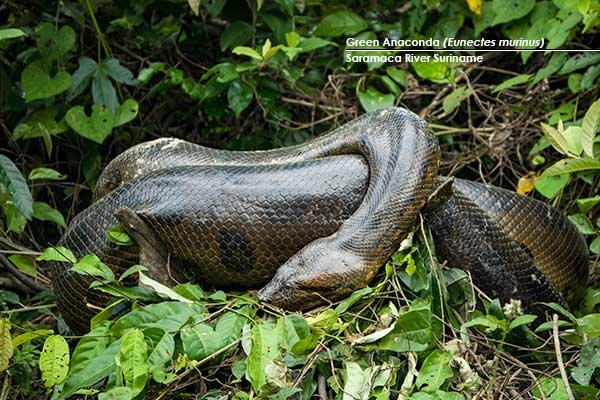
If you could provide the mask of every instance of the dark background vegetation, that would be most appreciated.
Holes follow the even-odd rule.
[[[570,384],[577,398],[597,398],[600,319],[594,312],[600,296],[594,276],[583,304],[572,313],[559,313],[564,358],[556,355],[550,324],[536,333],[525,322],[493,305],[482,312],[469,313],[471,287],[458,284],[465,276],[430,261],[428,248],[422,240],[394,259],[398,272],[388,271],[374,291],[362,293],[344,307],[294,317],[267,309],[245,296],[200,291],[196,286],[177,291],[195,301],[194,318],[189,309],[167,309],[151,312],[157,322],[167,315],[181,315],[181,325],[150,333],[134,320],[118,325],[107,316],[99,320],[94,337],[107,338],[93,343],[98,352],[72,354],[69,377],[41,379],[38,364],[43,343],[61,353],[62,339],[49,339],[70,335],[53,306],[49,271],[34,265],[32,257],[59,240],[69,220],[90,204],[96,179],[107,162],[136,143],[168,136],[223,149],[264,149],[301,143],[370,110],[391,105],[406,107],[425,118],[441,141],[443,156],[441,172],[509,188],[548,201],[568,212],[589,240],[594,265],[599,252],[597,153],[590,154],[571,142],[585,115],[599,95],[600,53],[484,52],[482,64],[449,63],[353,64],[344,62],[345,37],[371,38],[545,38],[547,49],[598,50],[599,1],[379,1],[255,0],[161,1],[150,0],[10,1],[0,3],[0,29],[18,28],[23,33],[0,41],[0,150],[24,175],[34,201],[29,216],[6,188],[0,190],[2,232],[0,248],[19,271],[2,271],[3,340],[31,334],[10,345],[12,357],[3,376],[1,398],[42,398],[57,383],[54,396],[93,386],[96,391],[80,392],[114,398],[172,396],[195,393],[197,398],[229,396],[245,400],[248,396],[361,398],[462,399],[478,395],[488,398],[528,398],[532,395],[567,399]],[[350,347],[355,339],[388,327],[411,331],[400,322],[403,316],[430,321],[420,328],[430,333],[413,352],[378,339]],[[174,344],[161,365],[132,377],[124,370],[124,364],[145,365],[148,357],[134,357],[131,348],[143,347],[149,356],[167,335]],[[555,160],[586,158],[586,167],[539,177]],[[232,339],[216,343],[193,340],[197,325]],[[75,373],[100,361],[111,368],[90,382]],[[448,340],[462,338],[458,330],[465,321],[473,321],[472,341],[448,347]],[[394,301],[394,290],[406,291],[411,308],[393,311],[407,303]],[[121,346],[119,355],[105,351],[126,336],[129,347]],[[556,135],[567,138],[567,150],[556,144]],[[415,368],[424,372],[421,378],[410,377]],[[71,352],[79,341],[69,338]],[[185,316],[197,319],[188,327]],[[287,338],[268,342],[267,336]],[[153,301],[138,298],[139,306]],[[415,298],[429,299],[426,307]]]

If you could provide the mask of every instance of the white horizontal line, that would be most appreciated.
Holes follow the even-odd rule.
[[[596,52],[600,50],[596,49],[526,49],[365,49],[347,48],[343,51],[368,52],[518,52],[522,51],[539,52]]]

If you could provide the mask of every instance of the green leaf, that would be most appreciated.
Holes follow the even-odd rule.
[[[12,343],[10,331],[11,325],[9,320],[5,318],[0,318],[0,372],[4,372],[8,367],[11,358],[12,358],[14,351],[13,343]]]
[[[115,116],[113,127],[117,127],[129,122],[134,119],[137,115],[139,110],[139,105],[135,99],[131,98],[125,101],[117,107],[116,111]]]
[[[311,51],[327,46],[336,46],[336,43],[317,37],[309,37],[307,38],[301,38],[299,47],[301,50],[301,52],[307,52]]]
[[[0,155],[0,184],[2,184],[10,197],[12,202],[20,214],[30,220],[33,215],[33,201],[31,193],[23,176],[15,164],[7,157],[1,154]]]
[[[568,154],[569,150],[569,145],[566,139],[562,133],[557,129],[551,126],[541,122],[541,127],[544,134],[554,148],[558,151],[563,154]]]
[[[595,238],[590,245],[590,252],[597,255],[600,254],[600,236],[599,236]]]
[[[394,105],[394,101],[395,99],[393,94],[383,94],[373,87],[369,86],[365,91],[359,90],[357,91],[359,100],[364,110],[368,112],[383,108],[389,107]]]
[[[121,224],[117,224],[109,229],[106,234],[109,240],[113,243],[120,246],[130,246],[134,244],[134,241]]]
[[[580,158],[573,158],[560,160],[548,168],[542,173],[541,177],[546,177],[559,175],[580,171],[587,171],[589,170],[594,171],[600,169],[600,160],[595,159],[586,157]]]
[[[561,378],[544,378],[539,381],[539,385],[535,385],[532,391],[536,398],[542,398],[542,396],[548,400],[563,400],[569,398],[563,382]]]
[[[345,312],[353,305],[361,299],[366,296],[367,296],[373,292],[373,289],[369,287],[366,287],[355,291],[347,298],[338,305],[335,309],[337,314],[341,314]]]
[[[558,73],[561,74],[567,74],[572,72],[600,62],[600,53],[596,52],[585,52],[571,57],[563,66]]]
[[[37,275],[33,259],[25,255],[15,254],[8,257],[11,262],[22,272],[34,277]]]
[[[92,59],[88,57],[83,56],[79,58],[79,67],[75,72],[72,77],[72,82],[67,92],[67,101],[70,101],[81,94],[87,87],[92,77],[96,71],[98,67],[97,63]]]
[[[135,273],[142,271],[146,271],[147,269],[146,267],[142,265],[136,264],[129,268],[120,275],[119,280],[120,281],[122,281]]]
[[[582,346],[579,357],[577,361],[577,366],[571,370],[571,374],[577,383],[585,386],[589,385],[592,377],[596,368],[600,368],[600,338],[595,338],[588,341]]]
[[[36,43],[37,47],[40,52],[43,59],[48,62],[61,59],[64,56],[72,49],[73,49],[76,43],[76,34],[72,27],[67,25],[63,26],[58,30],[54,24],[49,22],[42,22],[37,26],[35,30],[37,38]]]
[[[199,318],[207,313],[204,307],[197,303],[187,303],[168,301],[148,305],[131,312],[118,319],[111,328],[111,333],[118,337],[126,330],[135,327],[139,328],[143,330],[150,328],[159,328],[167,332],[176,332],[193,316]]]
[[[593,148],[594,144],[594,140],[596,136],[598,124],[600,120],[600,100],[596,100],[589,108],[584,116],[581,129],[582,131],[581,141],[584,153],[587,156],[593,158],[594,156]]]
[[[253,29],[252,25],[242,21],[234,21],[227,26],[221,35],[219,42],[220,47],[223,52],[229,48],[233,48],[244,44],[248,42],[252,37]]]
[[[104,324],[95,327],[78,341],[77,345],[73,352],[71,359],[71,367],[70,375],[72,376],[83,370],[87,366],[95,361],[97,356],[106,350],[109,344],[108,325]]]
[[[591,222],[588,217],[583,214],[577,214],[573,215],[569,215],[568,218],[578,229],[582,234],[587,235],[591,235],[596,233],[594,228]]]
[[[525,314],[523,315],[517,316],[515,319],[510,322],[508,329],[508,331],[510,331],[520,326],[522,326],[530,323],[536,320],[538,316],[529,314]]]
[[[112,83],[108,77],[108,74],[106,70],[101,68],[102,66],[96,70],[92,83],[92,95],[94,102],[94,106],[101,105],[106,107],[111,113],[115,113],[118,106],[118,101],[115,89]]]
[[[97,143],[101,144],[111,134],[114,123],[114,116],[107,108],[99,104],[94,104],[92,107],[92,113],[90,117],[87,116],[82,106],[76,106],[71,108],[66,114],[65,119],[68,125],[80,135]]]
[[[164,367],[163,366],[171,361],[175,348],[175,343],[173,335],[165,332],[160,339],[156,345],[148,358],[149,372],[152,373]]]
[[[49,329],[37,329],[37,330],[26,332],[13,338],[12,343],[13,347],[17,347],[22,344],[27,343],[35,339],[40,339],[53,334],[53,330]]]
[[[239,55],[244,55],[249,57],[260,61],[262,60],[262,56],[255,50],[249,47],[243,46],[238,46],[233,49],[232,53]]]
[[[63,120],[57,122],[55,118],[58,113],[58,107],[53,106],[34,111],[34,112],[23,118],[15,128],[13,132],[13,139],[17,140],[22,139],[26,139],[40,137],[44,137],[48,135],[57,135],[68,130],[68,127]]]
[[[581,89],[585,91],[593,88],[594,84],[600,75],[600,63],[589,67],[584,74],[581,83]]]
[[[249,106],[252,101],[254,94],[252,88],[239,80],[235,80],[230,84],[227,95],[229,107],[234,111],[236,118],[239,118],[241,112],[245,110]]]
[[[106,264],[102,263],[100,259],[94,254],[88,254],[80,260],[73,265],[72,269],[77,272],[81,274],[96,277],[100,277],[108,281],[114,281],[115,279],[114,273],[112,271]]]
[[[411,65],[419,77],[430,80],[435,83],[448,83],[454,80],[454,72],[452,68],[450,63],[442,62],[437,62],[412,62]]]
[[[567,53],[563,52],[556,52],[552,54],[552,55],[548,63],[545,67],[538,70],[533,80],[532,84],[535,85],[540,81],[556,73],[564,64],[567,59]]]
[[[52,77],[39,60],[34,62],[25,67],[21,75],[21,82],[22,88],[25,94],[25,98],[26,102],[31,102],[35,100],[43,99],[51,97],[66,91],[72,85],[72,79],[70,74],[64,71],[59,71]]]
[[[64,384],[62,395],[65,399],[73,394],[79,389],[91,386],[111,373],[115,371],[116,367],[116,360],[121,345],[122,339],[118,339],[109,346],[94,357],[92,362],[88,362],[86,366],[80,370],[70,375]]]
[[[47,338],[44,344],[39,361],[39,366],[45,386],[48,388],[54,387],[54,386],[63,382],[67,376],[69,369],[69,348],[65,339],[59,335],[52,335]]]
[[[117,359],[117,363],[121,368],[126,386],[131,389],[133,397],[137,396],[144,388],[146,384],[148,376],[147,353],[147,345],[145,341],[143,333],[140,329],[135,328],[124,334]]]
[[[434,392],[442,386],[445,382],[445,381],[453,376],[453,372],[450,363],[453,357],[452,353],[441,350],[435,350],[424,361],[416,381],[416,387],[425,392]]]
[[[386,69],[386,73],[395,81],[403,87],[406,87],[406,71],[399,69],[395,67],[391,67]]]
[[[454,111],[457,107],[473,93],[473,90],[468,87],[464,86],[462,87],[456,88],[453,92],[446,96],[443,101],[443,108],[445,113],[449,114]]]
[[[26,33],[16,28],[10,28],[6,29],[0,29],[0,41],[6,40],[8,39],[12,39],[24,36],[27,36]]]
[[[595,206],[600,203],[600,196],[593,196],[595,197],[585,198],[581,198],[576,200],[579,209],[582,214],[586,214]]]
[[[221,335],[215,332],[213,328],[205,324],[186,325],[180,332],[181,340],[185,354],[191,359],[196,360],[200,360],[216,352],[226,345]]]
[[[549,199],[554,198],[567,184],[569,180],[570,174],[565,174],[556,176],[540,177],[536,178],[534,185],[537,191]]]
[[[589,314],[577,319],[577,322],[582,332],[590,339],[597,338],[595,337],[600,337],[600,316],[599,312],[594,314]]]
[[[66,224],[64,218],[60,212],[52,207],[48,204],[44,202],[33,202],[33,217],[39,220],[53,222],[66,229]]]
[[[134,398],[132,390],[128,387],[115,387],[106,392],[98,394],[98,400],[130,400]]]
[[[61,246],[55,247],[49,247],[44,250],[35,260],[42,261],[56,261],[61,262],[74,263],[77,261],[74,255],[70,250],[66,248]]]
[[[17,210],[13,203],[8,202],[3,205],[6,220],[6,224],[9,232],[14,232],[18,234],[23,233],[24,228],[27,223],[27,219],[21,214]]]
[[[400,352],[416,352],[423,351],[429,348],[433,341],[433,333],[431,325],[431,311],[429,303],[419,300],[415,300],[407,307],[403,307],[392,331],[380,341],[379,347],[382,349]]]
[[[259,393],[263,387],[267,383],[265,370],[268,364],[274,361],[279,355],[278,340],[278,336],[275,331],[275,327],[273,323],[269,321],[263,321],[252,328],[250,332],[250,347],[247,360],[247,379],[250,381],[255,392]]]
[[[395,82],[393,79],[388,76],[385,75],[379,76],[379,77],[383,85],[395,96],[400,96],[402,92],[400,88]]]
[[[574,74],[570,74],[568,80],[568,86],[572,93],[579,93],[581,89],[581,83],[583,76],[584,75],[576,73]]]
[[[371,376],[369,368],[363,370],[360,365],[354,362],[346,362],[344,370],[345,376],[345,381],[344,383],[342,400],[368,400],[371,389],[370,380]]]
[[[495,17],[494,16],[493,25],[502,24],[522,17],[528,14],[535,6],[535,0],[524,0],[520,1],[506,0],[493,0],[492,5]]]
[[[368,25],[365,20],[356,14],[348,10],[340,10],[323,18],[317,27],[314,33],[316,36],[327,37],[336,37],[344,35],[349,36],[354,35],[366,29]]]
[[[28,176],[28,180],[32,181],[37,180],[64,180],[67,176],[51,168],[43,167],[38,167],[31,170]]]
[[[532,75],[528,74],[522,74],[504,81],[500,84],[495,87],[492,91],[492,93],[496,93],[501,91],[521,84],[526,83],[531,79]]]
[[[127,68],[120,64],[120,60],[112,58],[103,62],[100,68],[104,70],[110,78],[112,78],[114,81],[128,85],[133,85],[137,82],[134,78],[133,73]]]
[[[178,301],[185,303],[192,303],[192,301],[176,293],[175,291],[161,283],[154,280],[144,274],[143,272],[139,271],[139,283],[144,286],[152,289],[156,293],[162,297]]]

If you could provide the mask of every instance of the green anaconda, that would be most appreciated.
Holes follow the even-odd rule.
[[[71,249],[78,258],[93,252],[116,271],[140,262],[148,267],[150,276],[168,285],[177,276],[212,286],[231,288],[262,288],[257,295],[262,300],[289,309],[308,309],[328,299],[336,300],[367,284],[413,228],[421,210],[433,235],[439,256],[452,266],[469,270],[475,283],[492,297],[521,299],[528,309],[539,301],[575,302],[588,280],[588,255],[585,241],[563,213],[539,201],[502,189],[464,180],[437,177],[440,154],[439,144],[422,119],[405,109],[391,108],[368,113],[325,135],[301,145],[266,151],[235,152],[211,149],[176,139],[160,139],[133,147],[111,161],[98,180],[95,202],[72,221],[59,244]],[[86,303],[101,305],[107,301],[99,292],[89,289],[90,279],[71,270],[67,264],[53,263],[54,284],[58,305],[70,327],[84,331],[92,314]],[[121,222],[138,243],[131,247],[116,246],[107,237],[107,230]],[[423,208],[437,186],[449,194]]]

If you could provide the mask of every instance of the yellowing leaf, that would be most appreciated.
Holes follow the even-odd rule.
[[[69,370],[69,348],[65,339],[59,335],[52,335],[47,338],[44,344],[42,352],[40,356],[39,364],[42,375],[42,379],[48,389],[58,384],[62,383],[65,379]]]
[[[582,132],[581,140],[584,152],[586,156],[590,157],[594,157],[593,151],[593,147],[594,141],[596,134],[597,127],[600,120],[600,100],[596,100],[589,108],[584,117],[582,125]]]
[[[466,0],[470,10],[476,14],[476,15],[481,16],[482,8],[482,0]]]
[[[563,154],[567,154],[569,149],[568,143],[566,139],[559,130],[551,126],[544,123],[541,123],[542,130],[549,141],[556,150]]]
[[[245,46],[236,46],[232,51],[234,54],[247,56],[257,60],[262,60],[262,56],[255,50],[249,47]]]
[[[531,192],[534,188],[535,178],[536,178],[535,173],[528,173],[520,178],[518,182],[517,189],[517,193],[524,195],[526,195]]]
[[[557,162],[544,171],[540,177],[541,178],[552,176],[560,175],[573,172],[589,170],[600,170],[600,160],[595,159],[586,157],[580,158],[564,159]]]
[[[8,319],[2,318],[0,321],[0,372],[1,372],[7,369],[14,350],[13,345],[11,338],[10,329],[11,325]]]

